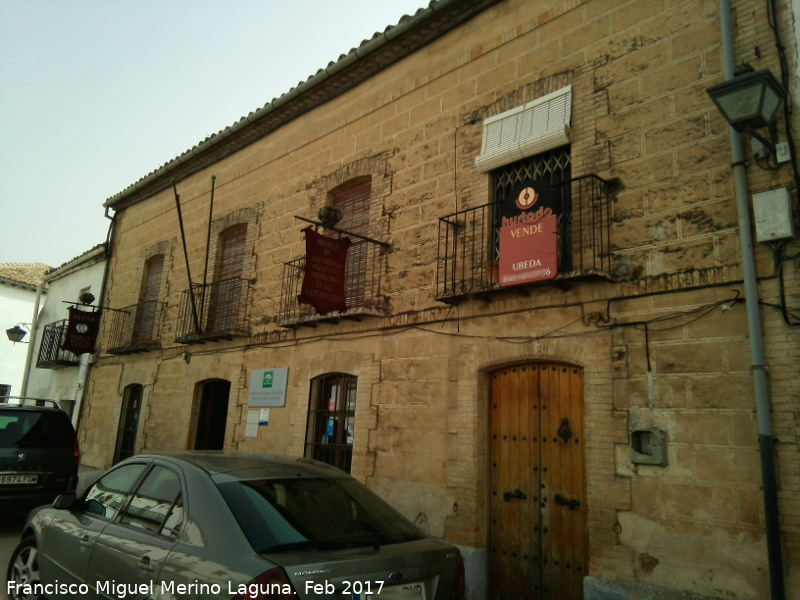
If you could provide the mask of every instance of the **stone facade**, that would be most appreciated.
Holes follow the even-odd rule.
[[[303,455],[314,379],[341,372],[357,379],[351,472],[429,533],[459,545],[467,560],[470,598],[486,598],[489,531],[489,377],[497,368],[542,362],[575,365],[583,371],[587,565],[586,597],[767,598],[769,585],[758,441],[736,207],[731,175],[728,127],[704,90],[722,80],[720,18],[716,1],[505,0],[485,3],[441,1],[396,30],[401,39],[425,28],[422,19],[436,9],[476,14],[412,52],[347,85],[347,70],[317,78],[153,173],[107,202],[116,212],[105,304],[119,308],[139,302],[146,260],[163,254],[158,344],[147,352],[101,353],[94,368],[79,434],[85,462],[103,468],[113,461],[122,398],[128,385],[144,386],[135,451],[193,448],[204,380],[229,381],[225,449]],[[610,183],[608,271],[525,286],[523,295],[497,289],[442,302],[443,218],[493,202],[493,175],[476,169],[485,120],[567,86],[572,86],[570,149],[572,178],[595,175]],[[380,289],[364,313],[289,323],[281,314],[288,262],[304,256],[301,217],[314,220],[335,187],[358,178],[370,181],[369,237],[389,245],[374,252]],[[798,405],[800,273],[795,259],[776,262],[772,246],[755,245],[778,471],[786,597],[800,596],[800,434]],[[217,262],[219,234],[233,224],[248,224],[241,278],[247,281],[247,334],[178,344],[182,295],[189,285],[175,200],[178,191],[192,281]],[[733,1],[737,61],[780,72],[764,2]],[[249,375],[253,370],[289,367],[285,406],[271,408],[269,424],[247,435]],[[630,431],[665,431],[666,465],[633,464]],[[752,192],[788,186],[796,206],[798,192],[788,163],[771,172],[748,166],[748,183]],[[340,81],[344,89],[258,135],[259,124]],[[778,28],[786,41],[795,37],[788,4],[779,1]],[[359,65],[385,51],[365,42]],[[798,90],[796,56],[790,55],[791,90]],[[789,240],[780,256],[797,256],[797,241]],[[100,346],[106,349],[111,327],[106,324]],[[213,174],[214,209],[208,234]]]

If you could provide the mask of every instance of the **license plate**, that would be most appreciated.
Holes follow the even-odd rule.
[[[30,475],[8,474],[0,474],[0,484],[33,484],[37,483],[38,479],[38,475]]]
[[[356,594],[353,595],[353,600],[427,600],[424,582],[419,582],[390,586],[384,586],[379,593],[375,593],[370,595],[361,594],[360,596]]]

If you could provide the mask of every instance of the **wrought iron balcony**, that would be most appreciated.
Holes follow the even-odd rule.
[[[47,324],[44,328],[36,364],[37,368],[44,368],[55,369],[72,366],[77,366],[79,363],[79,358],[74,354],[61,348],[66,336],[68,321],[69,320],[65,319]]]
[[[368,240],[355,240],[349,251],[345,271],[345,292],[348,310],[319,314],[311,305],[299,303],[298,296],[301,291],[305,266],[305,256],[283,264],[283,278],[278,321],[279,326],[290,328],[304,326],[315,326],[319,323],[335,323],[341,320],[359,320],[366,316],[377,316],[386,314],[388,307],[387,299],[382,294],[382,274],[384,270],[386,258],[384,248]]]
[[[177,343],[193,344],[220,339],[231,339],[235,337],[250,336],[249,321],[247,310],[250,298],[250,282],[246,279],[235,277],[208,284],[193,284],[192,289],[183,291],[179,308]]]
[[[597,277],[610,279],[611,253],[610,243],[611,199],[612,183],[593,175],[568,180],[556,195],[560,200],[557,208],[558,224],[558,276],[546,281],[502,288],[498,281],[500,203],[496,202],[465,210],[440,218],[438,232],[437,300],[451,304],[456,304],[472,298],[487,300],[502,292],[522,292],[534,285],[557,285],[566,281]]]
[[[163,303],[155,301],[146,301],[111,312],[110,338],[107,351],[112,354],[126,354],[149,351],[160,347],[160,328]]]

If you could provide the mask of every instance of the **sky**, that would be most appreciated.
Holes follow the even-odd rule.
[[[110,222],[105,216],[105,201],[198,143],[283,94],[384,28],[428,5],[428,0],[0,0],[0,263],[44,263],[55,268],[105,241]]]

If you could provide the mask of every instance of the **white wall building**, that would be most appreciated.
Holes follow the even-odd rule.
[[[35,341],[34,354],[31,362],[26,393],[27,397],[57,399],[64,410],[72,416],[73,421],[76,425],[84,392],[86,377],[93,358],[91,354],[75,355],[60,348],[66,329],[70,306],[81,303],[87,293],[98,299],[101,295],[106,263],[105,244],[100,244],[72,260],[49,272],[45,277],[48,293],[35,325],[32,337]],[[97,304],[93,299],[87,304]]]
[[[4,331],[18,325],[28,332],[35,317],[38,285],[42,284],[44,274],[53,269],[48,265],[36,263],[0,263],[0,325]],[[29,348],[30,334],[26,335],[22,342],[15,343],[10,341],[4,333],[0,342],[0,396],[18,396],[21,392],[27,355]],[[42,294],[46,293],[46,289],[42,289]]]

